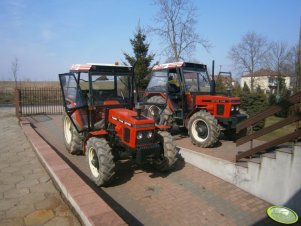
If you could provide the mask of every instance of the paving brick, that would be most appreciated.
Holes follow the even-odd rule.
[[[35,203],[35,208],[38,209],[54,209],[60,205],[61,204],[61,200],[54,196],[49,196],[43,200],[39,202]]]
[[[74,199],[80,206],[83,205],[91,204],[91,206],[92,208],[94,203],[98,203],[100,202],[96,200],[100,200],[98,195],[94,192],[92,192],[90,193],[82,194],[74,197]],[[104,208],[108,207],[106,203],[105,205],[101,206]]]
[[[16,184],[16,188],[28,188],[32,186],[33,185],[39,184],[39,181],[36,179],[27,179],[25,180],[24,178],[24,180]]]
[[[71,219],[67,217],[58,217],[54,218],[50,220],[46,223],[45,222],[44,226],[58,226],[69,225],[73,225],[72,219]]]
[[[19,198],[29,193],[30,192],[29,188],[15,188],[11,189],[9,191],[5,191],[4,194],[4,198],[6,199],[10,199]]]
[[[23,218],[19,217],[20,218],[15,217],[13,218],[0,218],[0,225],[3,226],[20,226],[24,225],[24,223]]]
[[[83,185],[78,185],[68,189],[68,194],[72,197],[74,197],[80,195],[94,192],[90,187],[85,184]]]
[[[48,221],[54,217],[54,214],[52,210],[36,210],[25,217],[24,220],[26,225],[42,225],[46,223]]]
[[[32,203],[30,204],[23,204],[17,203],[19,204],[11,208],[7,211],[6,212],[6,216],[7,218],[20,217],[24,217],[29,214],[35,211],[34,205]]]
[[[81,205],[80,208],[83,213],[88,217],[97,216],[95,215],[100,215],[107,212],[111,212],[112,210],[107,204],[102,201],[95,201],[92,203],[90,202],[85,205]]]
[[[18,199],[18,202],[22,204],[31,204],[38,203],[45,199],[46,198],[44,193],[30,193],[28,194],[27,194],[23,196]]]
[[[120,217],[116,217],[116,213],[115,213],[111,211],[110,212],[106,212],[99,215],[91,216],[90,218],[93,223],[94,221],[95,226],[123,226],[127,225]]]
[[[16,206],[17,206],[18,202],[18,200],[16,199],[3,199],[5,200],[1,200],[0,205],[0,211],[4,211],[8,210],[13,207]]]
[[[0,225],[16,225],[20,226],[25,224],[25,215],[26,217],[26,222],[30,224],[35,221],[29,221],[29,216],[33,216],[36,212],[35,208],[55,208],[58,206],[66,206],[62,201],[58,192],[55,190],[50,178],[42,166],[31,146],[28,142],[17,122],[12,114],[10,113],[3,117],[4,108],[0,108],[0,128],[3,132],[5,126],[6,133],[0,134],[0,200]],[[25,128],[34,139],[36,144],[43,148],[45,147],[49,148],[35,132],[29,130],[29,124],[27,129]],[[67,207],[68,218],[72,224],[68,225],[79,225],[79,223],[70,210]],[[41,210],[53,216],[53,220],[57,216],[53,210]],[[41,225],[44,221],[32,223],[36,225]],[[53,198],[50,197],[46,194],[52,194]],[[58,202],[60,204],[53,204]],[[45,154],[49,153],[48,150]]]
[[[76,179],[77,177],[74,178],[70,177],[65,177],[61,179],[60,180],[63,185],[67,190],[69,193],[69,189],[71,189],[75,187],[80,187],[84,185],[85,185],[82,180]]]
[[[45,183],[41,183],[33,186],[31,188],[30,186],[30,191],[33,193],[39,192],[44,193],[56,193],[57,191],[54,187],[52,183],[52,182],[48,181],[50,182]]]

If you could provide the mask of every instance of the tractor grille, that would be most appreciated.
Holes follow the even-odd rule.
[[[217,104],[217,115],[223,115],[224,113],[224,105],[221,104]]]
[[[124,128],[124,140],[125,142],[129,142],[130,140],[130,129],[128,128]]]
[[[156,158],[160,157],[162,149],[161,145],[157,143],[149,145],[146,146],[138,147],[137,146],[136,153],[136,160],[138,164],[144,163],[149,158]]]

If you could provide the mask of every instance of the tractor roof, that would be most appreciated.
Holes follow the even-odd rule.
[[[130,66],[125,66],[113,64],[106,64],[92,63],[88,63],[86,64],[75,64],[71,65],[70,70],[70,72],[76,73],[83,72],[94,72],[98,74],[116,74],[120,73],[121,75],[124,74],[131,74],[132,72],[132,67]]]
[[[199,69],[204,69],[208,68],[205,66],[207,65],[194,63],[184,62],[171,62],[173,63],[169,63],[163,64],[155,65],[153,68],[154,71],[158,70],[167,69],[179,68],[183,67]]]

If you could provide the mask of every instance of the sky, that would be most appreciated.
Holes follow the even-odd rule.
[[[0,0],[0,80],[13,80],[11,69],[12,62],[17,58],[19,63],[18,76],[20,80],[26,80],[57,81],[59,73],[68,72],[71,64],[95,62],[100,63],[111,63],[124,61],[123,52],[132,53],[132,47],[129,40],[133,37],[138,24],[142,27],[155,26],[154,18],[158,11],[158,6],[154,5],[152,0],[25,0]],[[198,61],[207,64],[211,69],[211,62],[215,59],[216,71],[232,71],[234,68],[231,61],[228,57],[228,53],[231,47],[239,43],[243,35],[250,31],[255,32],[265,37],[270,41],[283,41],[292,46],[298,43],[301,19],[301,0],[191,0],[198,9],[196,31],[211,43],[212,47],[208,52],[199,45],[192,57]],[[163,47],[161,39],[153,34],[147,34],[147,40],[150,44],[150,52],[155,53],[155,61],[164,62],[166,58],[161,51]]]

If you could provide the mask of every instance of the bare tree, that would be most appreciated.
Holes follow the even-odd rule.
[[[254,91],[254,78],[253,74],[255,70],[259,69],[264,63],[267,55],[268,49],[268,44],[266,38],[254,32],[247,32],[242,38],[241,42],[231,48],[228,55],[237,69],[241,72],[248,72],[251,76],[251,91]]]
[[[192,54],[195,50],[197,45],[202,45],[207,51],[210,47],[210,43],[206,40],[200,37],[200,35],[196,32],[195,27],[197,23],[197,14],[197,10],[195,6],[188,0],[154,0],[154,3],[159,6],[159,11],[155,18],[156,26],[150,28],[151,31],[156,33],[162,40],[165,45],[163,52],[170,60],[178,61],[183,60],[185,57],[190,58]]]
[[[280,92],[280,88],[281,78],[283,75],[287,75],[292,76],[294,73],[295,63],[295,59],[294,48],[290,48],[285,42],[281,41],[276,41],[278,42],[272,42],[269,49],[266,60],[267,67],[277,72],[277,95],[279,98]]]
[[[19,65],[19,61],[17,57],[15,57],[11,64],[11,72],[14,79],[15,84],[15,88],[17,88],[18,84],[18,77]]]
[[[277,41],[279,42],[272,42],[270,45],[270,49],[268,53],[268,57],[266,59],[267,66],[271,69],[275,71],[280,75],[284,74],[288,72],[288,65],[290,65],[290,66],[294,64],[293,56],[294,52],[293,48],[290,48],[286,43],[282,41]]]

